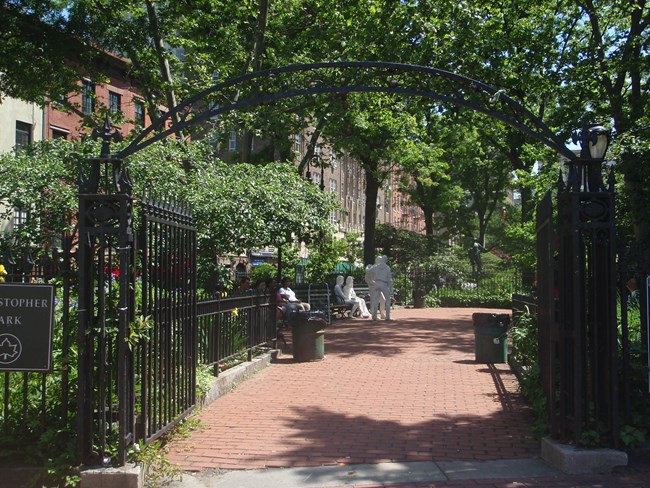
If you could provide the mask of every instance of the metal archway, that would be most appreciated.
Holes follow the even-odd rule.
[[[565,144],[541,119],[517,102],[492,86],[458,74],[430,67],[396,63],[364,61],[341,61],[291,65],[248,74],[219,83],[190,97],[166,113],[146,128],[126,147],[112,157],[122,159],[177,132],[206,121],[215,116],[233,111],[288,98],[321,94],[368,93],[389,93],[426,98],[470,109],[485,114],[518,130],[541,142],[572,161],[578,158]],[[165,129],[165,124],[175,116],[187,114],[185,119]],[[207,109],[194,110],[196,103],[207,102]]]

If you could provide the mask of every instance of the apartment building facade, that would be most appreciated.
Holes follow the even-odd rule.
[[[333,194],[340,205],[341,209],[333,212],[329,217],[335,228],[335,237],[341,239],[350,233],[359,234],[359,240],[363,239],[365,223],[366,199],[366,174],[360,163],[345,152],[337,152],[320,139],[314,149],[314,155],[305,168],[303,175],[310,180],[323,191]],[[398,176],[392,173],[379,189],[376,204],[376,224],[388,224],[415,232],[424,233],[425,229],[422,209],[411,204],[408,195],[398,190]],[[266,262],[275,263],[275,249],[269,248],[252,250],[248,256],[232,256],[221,261],[221,265],[232,266],[236,275],[247,273],[252,267]],[[220,148],[218,153],[224,161],[238,160],[237,155],[241,148],[242,137],[235,131],[230,131],[225,146]],[[293,150],[296,164],[303,160],[308,150],[307,143],[312,134],[309,128],[292,136]],[[252,142],[252,151],[263,147],[263,141],[259,141],[254,138]],[[300,253],[303,258],[309,258],[307,249],[303,246]]]
[[[70,93],[65,100],[52,100],[45,109],[44,118],[44,139],[63,138],[69,140],[76,140],[89,133],[96,124],[96,116],[102,107],[108,113],[114,126],[125,136],[138,127],[146,126],[151,123],[151,118],[146,110],[142,92],[137,83],[129,74],[129,61],[111,53],[104,53],[100,69],[109,82],[95,82],[90,76],[81,76],[78,84],[79,88],[76,92]]]
[[[52,100],[43,107],[36,104],[4,96],[0,100],[0,153],[9,152],[33,142],[58,138],[69,140],[78,140],[90,132],[97,122],[97,116],[102,106],[109,113],[116,129],[125,136],[139,126],[145,126],[152,121],[146,111],[142,93],[136,82],[128,75],[129,65],[128,60],[105,52],[99,61],[99,69],[108,81],[95,82],[88,76],[80,75],[79,89],[71,93],[63,100]],[[10,211],[0,203],[0,215],[7,215],[9,218],[0,219],[0,232],[10,232],[29,218],[29,210],[16,208]]]

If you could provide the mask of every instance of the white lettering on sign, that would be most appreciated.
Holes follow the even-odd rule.
[[[19,308],[49,308],[49,301],[46,299],[20,298],[8,298],[4,297],[0,299],[0,308],[4,307]]]
[[[0,315],[0,325],[22,325],[21,320],[21,316],[4,316]]]

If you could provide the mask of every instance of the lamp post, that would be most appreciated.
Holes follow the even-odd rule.
[[[321,163],[321,169],[320,173],[321,175],[319,189],[320,187],[321,192],[324,192],[325,188],[324,179],[324,167]]]
[[[601,124],[593,124],[573,133],[573,142],[581,144],[580,158],[570,162],[566,186],[559,180],[557,207],[557,256],[551,258],[543,243],[538,249],[538,256],[546,256],[546,265],[538,265],[539,290],[547,290],[544,307],[549,311],[548,323],[557,323],[557,349],[551,349],[548,332],[541,368],[543,381],[549,397],[549,417],[552,421],[551,431],[556,438],[579,442],[584,431],[597,422],[601,442],[615,448],[619,442],[619,427],[616,295],[615,201],[613,173],[603,184],[602,166],[609,143],[609,131]],[[552,269],[557,266],[557,278]],[[557,285],[557,301],[554,293]]]

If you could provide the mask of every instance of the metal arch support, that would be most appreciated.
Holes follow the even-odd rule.
[[[125,148],[117,154],[115,158],[124,158],[174,133],[207,120],[212,117],[235,110],[270,102],[294,97],[330,93],[390,93],[427,98],[464,107],[482,113],[502,122],[536,139],[572,161],[578,158],[542,120],[519,103],[493,87],[479,81],[447,71],[429,67],[397,63],[357,61],[342,61],[291,65],[248,74],[219,83],[190,97],[163,115],[146,128]],[[210,108],[155,134],[150,136],[154,131],[163,127],[173,116],[187,111],[197,102],[231,88],[243,85],[249,82],[260,82],[264,80],[282,80],[283,75],[312,72],[318,74],[332,69],[350,70],[357,74],[360,69],[384,70],[370,75],[374,80],[380,75],[415,74],[424,74],[431,80],[442,78],[489,98],[490,103],[500,102],[511,114],[489,108],[488,104],[480,104],[467,99],[424,89],[395,86],[384,86],[360,84],[344,84],[337,86],[333,83],[314,86],[315,80],[306,80],[312,82],[308,87],[282,90],[236,101]],[[521,120],[530,122],[531,126],[524,124]]]

